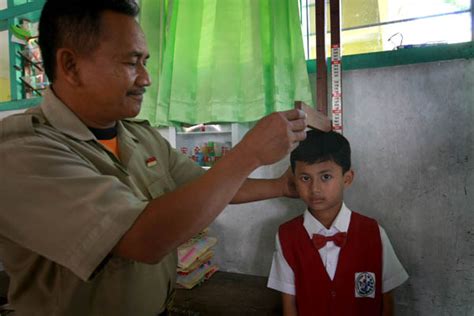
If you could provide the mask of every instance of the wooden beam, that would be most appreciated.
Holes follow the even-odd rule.
[[[340,18],[340,0],[330,0],[330,23],[331,41],[331,45],[340,45],[340,35],[341,31]]]
[[[328,102],[327,95],[328,91],[327,76],[326,53],[325,41],[326,25],[325,13],[326,11],[326,6],[325,4],[326,0],[316,0],[315,6],[316,16],[316,50],[317,72],[316,89],[317,103],[316,107],[318,111],[326,115],[328,114]]]

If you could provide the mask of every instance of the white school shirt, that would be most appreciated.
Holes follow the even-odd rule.
[[[382,293],[386,293],[404,283],[408,278],[408,274],[398,259],[390,242],[383,228],[379,225],[382,244],[383,259],[382,276]],[[267,286],[271,288],[290,295],[295,295],[294,274],[292,269],[289,265],[284,257],[277,232],[276,241],[276,251],[274,252],[272,264]],[[320,234],[326,236],[331,236],[339,232],[347,232],[349,227],[352,212],[343,204],[340,211],[330,228],[326,229],[307,209],[304,213],[304,219],[303,224],[310,238],[315,234]],[[340,248],[330,241],[319,250],[322,262],[331,280],[333,280],[337,267]]]

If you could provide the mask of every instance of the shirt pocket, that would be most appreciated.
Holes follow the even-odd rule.
[[[152,199],[154,199],[162,195],[175,189],[175,185],[173,181],[167,176],[166,175],[162,175],[162,176],[153,181],[152,183],[147,186],[147,190],[150,195]]]

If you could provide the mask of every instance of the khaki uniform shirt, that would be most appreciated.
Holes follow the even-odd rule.
[[[109,253],[151,200],[201,175],[204,171],[192,161],[172,148],[159,133],[145,122],[126,120],[118,122],[118,142],[121,156],[119,160],[103,146],[73,112],[48,89],[42,105],[25,113],[5,118],[0,123],[0,259],[10,277],[9,300],[17,315],[52,315],[82,316],[155,315],[163,310],[175,282],[177,257],[175,253],[170,254],[157,265],[149,265],[113,256]],[[150,158],[156,158],[156,166],[146,161]]]

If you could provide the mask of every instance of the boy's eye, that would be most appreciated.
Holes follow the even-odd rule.
[[[332,179],[332,175],[329,174],[325,174],[321,176],[321,178],[324,182],[325,181]]]
[[[301,181],[306,182],[310,180],[310,177],[305,175],[304,175],[300,177]]]

